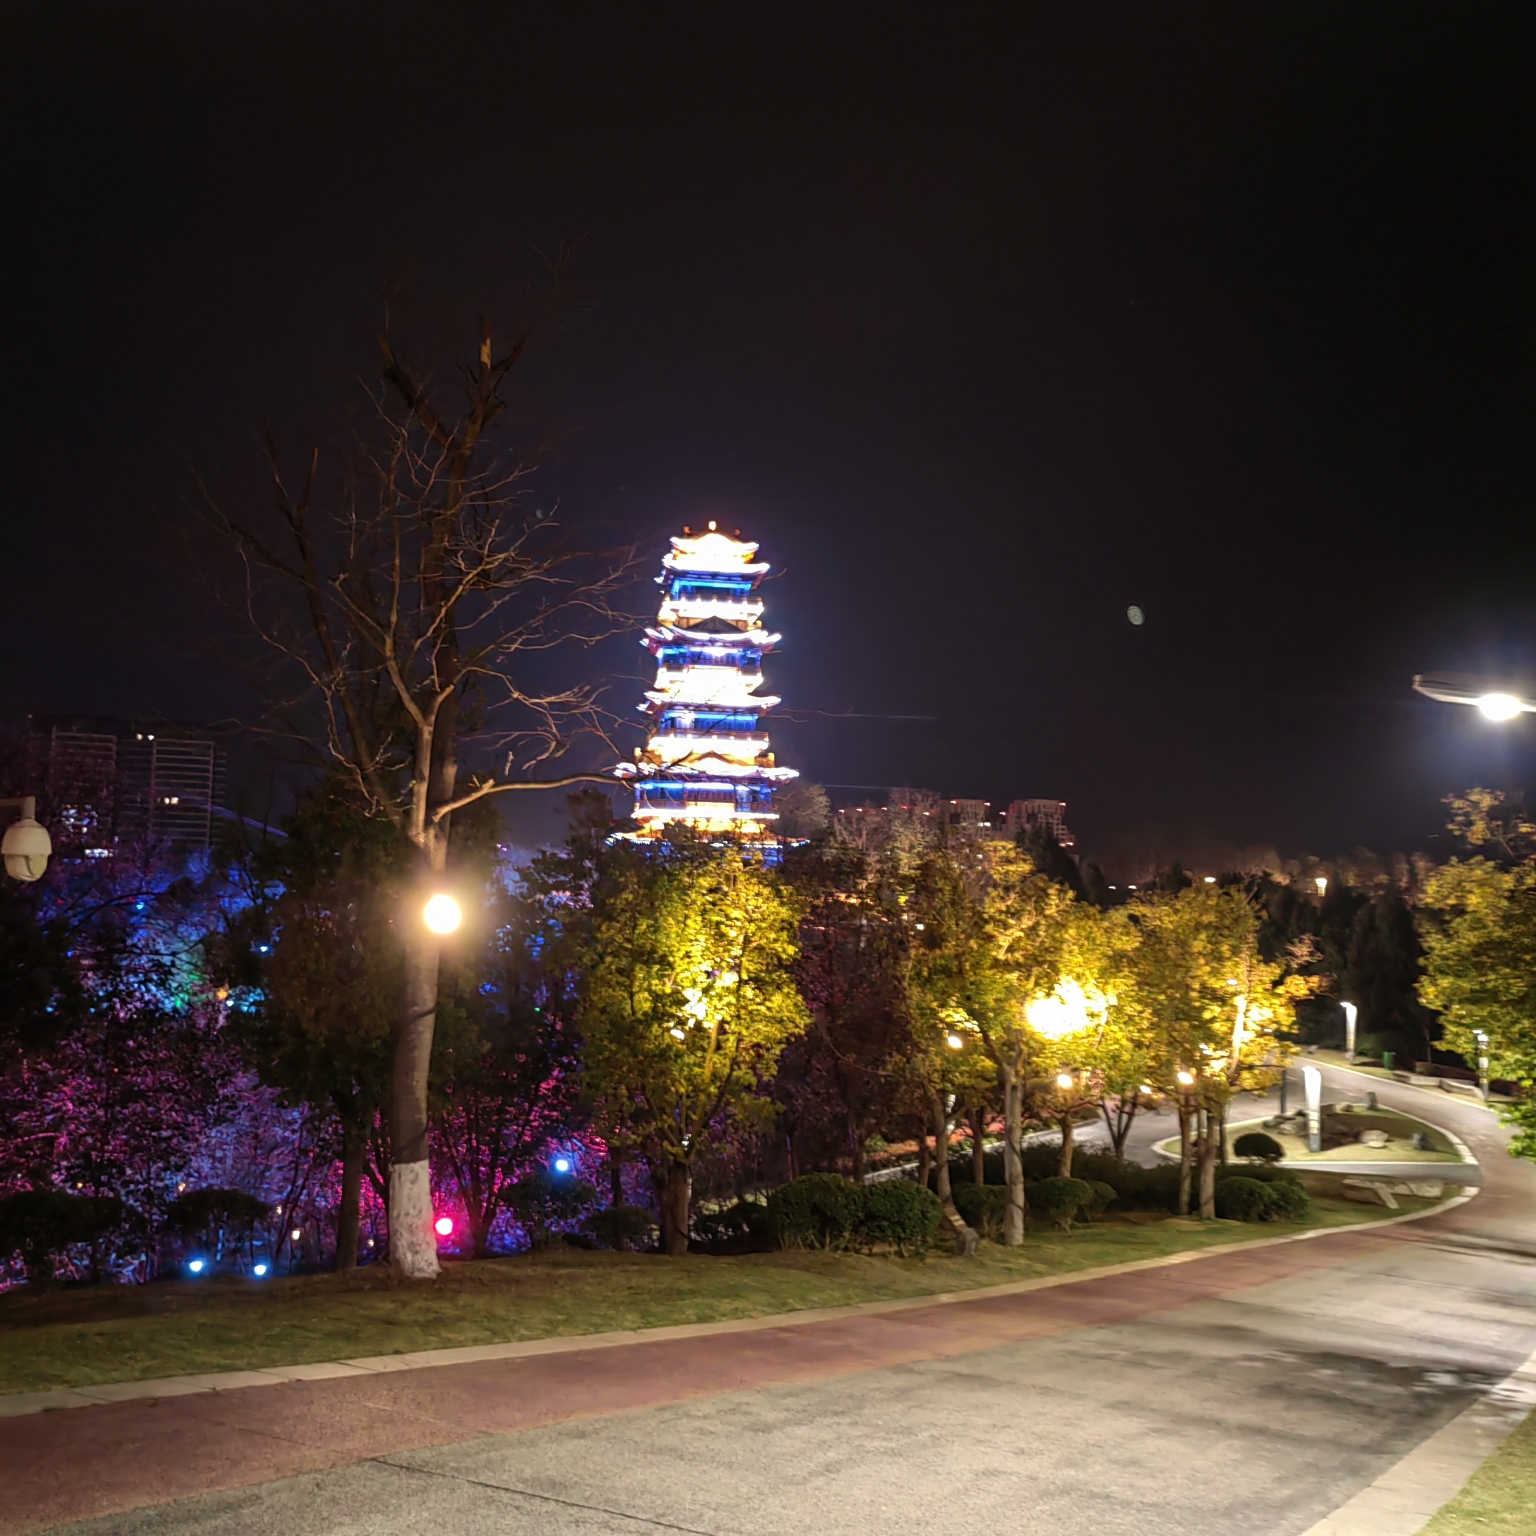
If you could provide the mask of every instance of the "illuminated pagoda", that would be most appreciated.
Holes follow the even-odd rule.
[[[686,822],[704,835],[727,835],[774,848],[772,798],[774,785],[798,776],[795,770],[776,766],[761,717],[781,701],[760,695],[762,658],[781,637],[762,628],[763,602],[756,589],[770,565],[753,560],[759,546],[719,532],[712,520],[704,533],[674,536],[657,582],[664,591],[655,627],[647,629],[641,642],[658,660],[655,685],[639,708],[651,718],[651,733],[645,747],[636,749],[634,764],[619,764],[615,772],[632,783],[638,838],[657,840],[667,823]]]

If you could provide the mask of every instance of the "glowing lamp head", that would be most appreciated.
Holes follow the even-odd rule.
[[[1177,1081],[1181,1086],[1188,1087],[1193,1085],[1195,1081],[1194,1075],[1188,1071],[1182,1069],[1177,1072],[1176,1077]]]
[[[1506,693],[1493,692],[1482,695],[1476,701],[1476,707],[1487,719],[1497,722],[1504,722],[1513,719],[1523,711],[1523,706],[1520,700],[1514,696]]]
[[[951,1032],[946,1036],[947,1045],[953,1050],[961,1050],[965,1044],[963,1039],[957,1032]]]
[[[1070,1073],[1063,1072],[1057,1075],[1056,1081],[1057,1087],[1063,1090],[1070,1090],[1074,1085],[1074,1079]]]
[[[302,1239],[303,1233],[301,1228],[295,1227],[290,1231],[290,1237],[293,1242],[297,1242]]]
[[[571,1164],[569,1159],[563,1156],[555,1159],[553,1166],[556,1172],[564,1174],[570,1172],[571,1168]]]
[[[439,892],[428,900],[423,911],[424,922],[430,931],[444,935],[452,933],[460,926],[462,915],[459,905],[451,896]]]
[[[454,1223],[451,1217],[445,1215],[437,1218],[433,1224],[434,1230],[439,1237],[446,1238],[452,1235],[454,1228]]]
[[[255,1277],[262,1278],[266,1276],[269,1271],[269,1266],[263,1262],[253,1266],[252,1272]]]
[[[205,1269],[205,1262],[201,1257],[190,1261],[187,1267],[194,1275],[199,1274]]]

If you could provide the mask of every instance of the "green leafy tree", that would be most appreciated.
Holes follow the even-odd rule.
[[[1505,868],[1479,856],[1468,861],[1454,861],[1433,873],[1426,884],[1421,926],[1426,959],[1418,993],[1424,1004],[1441,1012],[1446,1044],[1470,1060],[1478,1057],[1477,1031],[1487,1033],[1491,1073],[1531,1088],[1536,1082],[1536,861]],[[1520,1156],[1536,1157],[1536,1102],[1529,1093],[1505,1113],[1517,1130],[1512,1149]]]
[[[996,1077],[1004,1108],[1004,1160],[1009,1199],[1004,1241],[1018,1245],[1024,1237],[1023,1122],[1028,1073],[1037,1036],[1025,1016],[1029,1001],[1052,994],[1063,974],[1074,904],[1071,890],[1043,876],[1011,844],[941,847],[922,862],[911,899],[912,939],[911,990],[923,1048],[919,1060],[935,1104],[939,1131],[945,1126],[942,1100],[953,1057],[963,1054],[966,1041],[978,1046]],[[941,1181],[947,1179],[947,1156],[939,1155]]]
[[[1196,1177],[1201,1218],[1215,1216],[1215,1185],[1228,1105],[1238,1092],[1266,1087],[1275,1080],[1287,1048],[1283,1038],[1293,1028],[1296,1003],[1313,989],[1313,981],[1294,973],[1289,960],[1270,960],[1263,954],[1259,908],[1243,889],[1202,885],[1144,896],[1126,908],[1138,932],[1126,1005],[1140,1015],[1139,1032],[1152,1048],[1147,1059],[1150,1080],[1178,1106],[1181,1141],[1180,1212],[1188,1214]]]
[[[570,924],[567,954],[572,975],[579,977],[578,1019],[584,1047],[584,1078],[603,1132],[636,1140],[650,1158],[660,1191],[663,1246],[669,1255],[687,1252],[694,1159],[737,1126],[764,1125],[774,1112],[765,1088],[786,1042],[805,1029],[809,1017],[792,979],[800,903],[777,871],[766,869],[734,848],[708,848],[673,826],[666,846],[645,851],[623,843],[601,851],[584,921]]]

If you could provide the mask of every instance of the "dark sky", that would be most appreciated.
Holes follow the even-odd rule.
[[[396,333],[423,367],[469,354],[479,314],[512,324],[538,250],[578,241],[573,273],[590,303],[540,330],[519,388],[519,411],[558,431],[544,481],[572,521],[650,542],[711,514],[757,538],[778,569],[769,617],[787,636],[771,685],[799,710],[938,717],[932,721],[796,719],[774,727],[781,758],[832,784],[916,783],[992,799],[1057,795],[1090,847],[1156,824],[1292,851],[1433,846],[1441,794],[1471,782],[1522,782],[1536,761],[1536,734],[1414,699],[1413,671],[1535,662],[1532,37],[1528,5],[1325,4],[878,6],[81,5],[3,6],[4,585],[0,716],[52,708],[215,717],[244,707],[239,687],[200,645],[211,619],[179,553],[200,473],[233,505],[263,497],[259,431],[269,421],[295,452],[351,431],[387,299]],[[600,665],[634,670],[629,641]]]

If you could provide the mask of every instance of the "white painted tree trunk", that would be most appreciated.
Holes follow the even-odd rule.
[[[433,1279],[439,1272],[429,1167],[429,1162],[425,1159],[416,1162],[391,1164],[388,1215],[391,1265],[408,1279]]]

